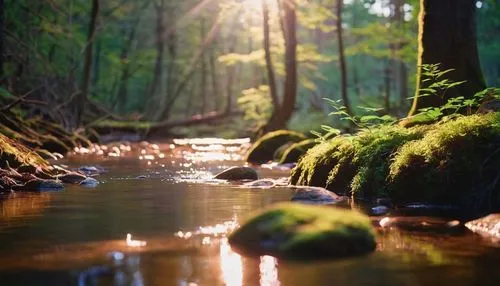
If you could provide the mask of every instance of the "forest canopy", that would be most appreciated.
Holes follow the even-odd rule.
[[[209,0],[199,1],[183,0],[43,0],[34,2],[29,0],[1,0],[0,7],[2,33],[0,37],[0,76],[1,80],[0,101],[5,105],[17,98],[22,98],[23,112],[44,117],[71,129],[109,120],[115,120],[145,124],[160,122],[164,123],[207,118],[224,118],[224,127],[176,129],[187,136],[209,133],[230,137],[247,135],[267,126],[270,130],[269,122],[304,132],[317,128],[322,124],[341,125],[337,118],[327,116],[333,109],[323,99],[338,100],[348,108],[349,113],[362,114],[368,109],[398,117],[405,116],[409,111],[417,80],[418,36],[418,15],[421,3],[416,0],[307,0],[286,1],[264,0]],[[500,3],[495,0],[475,1],[477,21],[477,39],[482,71],[488,86],[500,86]]]

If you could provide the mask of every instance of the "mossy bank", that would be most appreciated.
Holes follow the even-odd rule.
[[[461,116],[429,125],[406,128],[398,125],[378,127],[364,130],[354,135],[343,135],[324,142],[309,150],[293,171],[291,180],[292,184],[325,187],[339,194],[351,195],[356,199],[369,200],[382,197],[389,197],[396,205],[417,202],[445,204],[456,204],[467,210],[483,212],[500,211],[500,112],[481,115]]]

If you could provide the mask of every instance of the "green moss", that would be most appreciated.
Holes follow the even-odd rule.
[[[286,144],[290,142],[297,142],[307,139],[303,134],[291,131],[285,130],[280,130],[278,131],[270,132],[255,142],[249,151],[247,156],[246,161],[252,163],[259,164],[267,162],[273,160],[273,156],[277,149]]]
[[[34,151],[7,137],[0,133],[0,168],[4,168],[9,167],[16,168],[24,166],[39,167],[44,168],[48,167],[48,163],[43,159]]]
[[[399,149],[390,168],[391,197],[397,202],[418,201],[444,203],[473,204],[475,208],[485,209],[486,204],[494,209],[500,207],[500,186],[498,182],[500,163],[500,113],[491,113],[491,114],[466,116],[435,125],[422,139],[407,143]]]
[[[383,127],[364,130],[352,136],[338,136],[311,149],[299,162],[298,166],[293,170],[291,184],[308,185],[324,187],[337,193],[349,195],[352,193],[359,198],[386,195],[386,179],[389,173],[389,168],[391,157],[398,147],[408,141],[422,137],[428,127],[417,127],[408,129],[400,126],[381,126]]]
[[[296,143],[295,143],[288,147],[283,153],[280,158],[279,163],[281,164],[298,162],[299,158],[303,155],[310,149],[319,144],[319,141],[316,139],[309,139]]]
[[[293,169],[291,179],[291,184],[298,185],[305,185],[322,187],[326,187],[326,183],[330,172],[336,165],[343,154],[339,150],[348,148],[351,143],[348,137],[344,136],[338,136],[331,140],[322,143],[310,149],[299,161],[295,169]]]
[[[139,121],[120,121],[108,120],[105,120],[94,123],[89,127],[100,128],[121,129],[142,130],[146,131],[150,129],[153,124],[151,122]]]
[[[364,130],[352,136],[340,136],[314,147],[303,156],[292,173],[291,184],[321,186],[337,193],[352,194],[356,199],[365,198],[369,199],[388,196],[396,203],[422,202],[444,204],[456,204],[474,210],[500,211],[500,116],[500,112],[482,115],[461,116],[441,121],[435,124],[418,126],[407,128],[400,126],[386,126]]]
[[[357,140],[354,140],[356,148],[354,160],[354,164],[359,167],[356,174],[352,180],[351,187],[351,191],[356,198],[370,198],[384,196],[388,196],[388,183],[387,178],[389,174],[389,169],[393,155],[399,147],[408,142],[422,138],[429,128],[425,126],[410,128],[405,128],[398,126],[386,126],[363,135],[358,135]]]
[[[375,236],[369,218],[357,212],[329,207],[313,206],[289,203],[283,203],[271,207],[253,216],[238,229],[230,235],[229,240],[233,247],[242,251],[260,255],[265,254],[288,258],[308,258],[343,257],[364,254],[373,251],[376,245]]]

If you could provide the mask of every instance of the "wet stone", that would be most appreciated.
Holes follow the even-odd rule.
[[[249,167],[232,167],[230,168],[225,170],[215,175],[214,179],[233,181],[250,180],[257,180],[260,178],[255,170]]]
[[[81,174],[77,173],[69,173],[67,174],[61,175],[56,178],[58,179],[64,183],[71,184],[79,184],[87,178],[87,177]]]
[[[78,170],[88,176],[99,175],[106,172],[106,171],[104,168],[96,166],[83,166],[78,169]]]
[[[492,214],[485,217],[474,220],[466,223],[465,226],[472,231],[481,235],[482,236],[489,238],[497,242],[500,242],[500,214]]]
[[[65,186],[61,182],[53,180],[34,179],[29,181],[23,185],[19,185],[12,188],[16,191],[35,191],[39,192],[50,191],[56,191],[63,190]]]
[[[342,198],[336,194],[327,190],[327,189],[319,187],[295,187],[297,190],[293,197],[292,196],[292,201],[305,203],[316,204],[328,204],[337,202],[342,200]]]
[[[92,188],[97,187],[99,185],[99,181],[93,178],[89,178],[91,177],[87,178],[81,182],[80,181],[80,185],[85,187]]]
[[[244,184],[243,187],[250,188],[271,188],[276,186],[276,181],[271,179],[263,179],[255,181],[254,181],[247,183]]]

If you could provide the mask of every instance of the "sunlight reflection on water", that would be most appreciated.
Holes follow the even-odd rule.
[[[236,286],[243,285],[243,265],[241,256],[237,253],[233,252],[228,242],[227,238],[221,240],[220,245],[220,265],[222,273],[223,280],[227,286]]]

